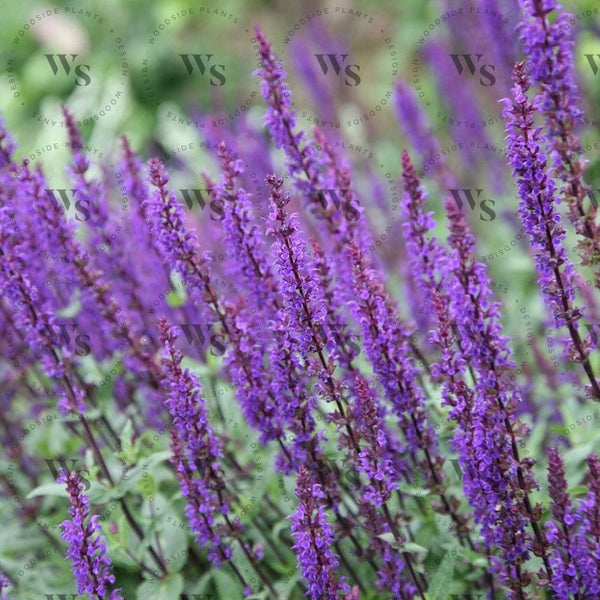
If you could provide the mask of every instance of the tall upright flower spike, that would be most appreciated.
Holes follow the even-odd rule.
[[[514,597],[522,597],[532,575],[521,566],[528,559],[531,548],[542,556],[547,574],[552,574],[547,555],[548,545],[538,524],[541,516],[541,507],[531,505],[529,494],[539,486],[532,472],[534,460],[520,458],[517,441],[528,433],[527,427],[514,416],[521,396],[509,376],[514,364],[511,359],[509,340],[502,332],[498,302],[494,300],[485,266],[474,258],[475,242],[464,215],[449,197],[445,204],[450,233],[448,240],[456,259],[453,283],[450,288],[450,298],[462,351],[475,379],[476,395],[472,419],[473,443],[482,462],[478,477],[481,492],[476,503],[476,521],[481,524],[486,545],[491,550],[495,544],[501,555],[492,557],[501,582],[509,588]],[[499,489],[496,483],[502,479],[506,486]],[[533,539],[529,531],[529,524],[533,531]]]
[[[404,449],[416,457],[423,451],[427,457],[423,463],[433,488],[438,486],[441,480],[441,465],[443,461],[438,455],[431,425],[427,423],[424,392],[417,382],[418,371],[410,355],[409,342],[410,335],[404,324],[396,318],[391,298],[377,279],[373,269],[367,264],[366,258],[355,242],[350,247],[353,260],[353,297],[351,307],[363,333],[365,351],[384,390],[387,398],[403,432],[406,441]]]
[[[341,593],[348,593],[350,589],[344,577],[339,577],[337,573],[339,566],[339,557],[330,550],[334,540],[333,532],[328,522],[323,500],[325,496],[319,484],[313,481],[308,470],[303,467],[298,474],[296,488],[296,494],[298,498],[298,505],[295,513],[289,517],[291,521],[291,529],[295,542],[292,548],[296,551],[299,566],[303,576],[307,583],[307,595],[314,600],[339,600]]]
[[[597,455],[591,455],[587,458],[588,472],[588,491],[586,496],[581,500],[577,509],[576,517],[580,524],[579,529],[580,537],[575,546],[574,554],[575,562],[579,571],[583,587],[582,598],[600,598],[600,461]]]
[[[424,165],[440,151],[440,145],[433,132],[433,128],[426,114],[419,104],[414,91],[403,79],[397,79],[394,90],[394,105],[396,117],[404,134],[412,147],[422,159]]]
[[[252,391],[242,383],[238,387],[249,392],[238,396],[250,423],[259,428],[263,443],[278,438],[282,449],[277,461],[277,468],[287,473],[303,464],[325,465],[319,445],[323,435],[317,433],[314,415],[316,409],[315,396],[309,389],[309,384],[305,367],[295,352],[296,338],[293,333],[296,321],[285,309],[279,296],[280,285],[265,253],[264,243],[251,219],[252,213],[247,194],[242,190],[235,190],[236,179],[241,172],[241,165],[223,144],[218,148],[224,177],[216,188],[216,195],[224,204],[226,237],[231,251],[232,260],[238,265],[238,275],[251,293],[250,305],[253,309],[254,318],[246,306],[236,305],[231,315],[235,323],[232,339],[238,356],[243,355],[244,367],[240,368],[238,357],[227,361],[230,371],[237,380],[243,381],[251,373],[255,381],[265,380],[263,363],[265,354],[269,356],[271,382],[263,394],[256,385]],[[317,469],[325,489],[332,500],[338,495],[331,473]],[[284,439],[286,431],[294,433],[293,448],[289,448]],[[262,338],[267,324],[270,343]],[[257,340],[251,346],[248,342],[250,338]]]
[[[314,128],[315,139],[321,147],[321,160],[327,168],[322,178],[325,183],[324,188],[332,189],[338,196],[339,207],[334,203],[329,203],[323,196],[327,190],[319,190],[322,205],[318,207],[318,216],[325,219],[330,232],[335,235],[333,247],[338,253],[351,238],[357,240],[364,249],[373,244],[368,223],[365,217],[365,208],[361,205],[357,194],[353,188],[351,173],[348,162],[335,151],[330,141],[319,128]]]
[[[567,489],[563,462],[556,448],[548,448],[548,470],[549,492],[551,500],[551,508],[553,520],[548,521],[546,525],[548,541],[552,544],[552,551],[551,562],[553,571],[550,585],[559,600],[569,600],[572,593],[575,600],[583,600],[583,596],[579,593],[581,588],[581,579],[576,567],[575,558],[577,554],[577,546],[581,541],[575,533],[576,516]]]
[[[72,300],[77,286],[72,264],[75,254],[60,243],[61,239],[59,231],[62,226],[70,235],[74,235],[75,229],[73,221],[67,221],[58,203],[49,202],[50,198],[46,190],[48,186],[40,167],[33,170],[26,159],[18,166],[11,166],[11,179],[2,190],[7,193],[6,204],[11,206],[15,219],[19,224],[18,232],[22,241],[27,240],[23,247],[27,247],[29,261],[38,267],[30,270],[31,281],[46,288],[46,293],[55,297],[61,308],[68,305]],[[65,286],[56,286],[52,291],[46,282],[54,280],[70,284]],[[47,235],[40,235],[40,231],[46,231],[46,219],[52,220],[53,226]],[[51,204],[51,208],[46,205]]]
[[[185,220],[183,209],[176,199],[175,194],[168,189],[169,176],[159,159],[151,159],[148,163],[150,185],[156,188],[144,204],[147,220],[157,239],[157,247],[164,263],[180,274],[186,284],[186,289],[193,299],[206,323],[211,323],[216,319],[202,301],[208,302],[207,295],[216,302],[216,293],[212,288],[212,284],[208,269],[209,259],[201,254],[196,235],[185,227]]]
[[[584,159],[582,146],[576,130],[583,120],[583,113],[578,106],[579,99],[576,81],[574,43],[572,37],[574,17],[564,12],[557,0],[520,0],[526,19],[520,24],[521,38],[527,58],[527,69],[533,85],[539,85],[541,90],[539,102],[534,108],[544,114],[551,148],[550,165],[552,172],[563,184],[559,192],[567,204],[570,219],[579,235],[578,246],[583,265],[589,265],[595,270],[596,287],[600,287],[600,226],[597,222],[597,204],[592,198],[590,186],[584,182],[585,169],[588,161]],[[591,201],[589,207],[584,207],[589,195]],[[548,18],[554,12],[558,13],[555,19]]]
[[[166,301],[159,298],[157,304],[156,290],[174,289],[170,277],[170,271],[162,261],[156,238],[148,225],[144,205],[150,194],[142,162],[132,149],[127,139],[123,136],[123,157],[120,163],[117,178],[121,193],[128,201],[127,217],[121,237],[124,238],[123,250],[139,284],[139,297],[145,300],[144,307],[149,318],[153,315],[166,315],[174,321],[176,315],[186,315],[186,306],[174,311],[168,306]],[[152,328],[149,333],[156,333],[157,340],[159,335]]]
[[[433,308],[433,292],[446,293],[448,289],[447,285],[451,282],[454,270],[457,266],[456,258],[442,248],[438,240],[434,237],[427,236],[436,226],[431,212],[425,212],[426,194],[422,188],[414,167],[407,152],[402,152],[403,183],[405,194],[402,204],[403,230],[410,264],[425,303],[428,308]]]
[[[407,153],[403,157],[405,236],[419,282],[426,297],[431,298],[430,309],[436,317],[437,325],[431,339],[441,349],[441,360],[432,366],[433,375],[444,379],[443,402],[451,406],[449,417],[457,422],[452,441],[453,448],[458,451],[459,461],[465,471],[463,482],[466,496],[474,510],[476,522],[481,525],[487,548],[499,547],[502,558],[493,560],[501,581],[519,592],[527,583],[527,576],[514,567],[515,551],[520,552],[520,562],[527,560],[530,541],[524,530],[531,516],[518,498],[535,486],[530,471],[531,465],[512,457],[512,447],[508,440],[524,433],[512,414],[514,407],[511,387],[507,385],[506,370],[510,365],[506,338],[502,337],[497,318],[497,306],[491,300],[491,294],[483,266],[472,260],[472,239],[462,215],[458,214],[456,207],[447,207],[451,217],[451,244],[455,251],[448,256],[436,240],[425,235],[435,226],[431,215],[424,212],[425,196]],[[465,379],[467,365],[475,379],[477,396],[468,388]],[[506,481],[506,489],[494,497],[495,481]],[[514,530],[505,523],[508,514],[514,522]],[[515,467],[520,471],[519,479],[513,475]],[[515,531],[520,531],[518,541]]]
[[[84,150],[83,140],[72,115],[64,106],[63,113],[65,119],[73,161],[69,168],[75,191],[75,201],[87,214],[88,234],[86,244],[92,251],[92,261],[103,274],[112,295],[121,309],[121,317],[127,320],[132,333],[138,338],[151,327],[146,318],[148,313],[146,304],[140,294],[142,283],[136,274],[135,267],[136,262],[131,260],[126,251],[122,209],[118,216],[110,208],[108,194],[108,183],[91,177],[89,173],[90,161]]]
[[[79,475],[74,471],[69,474],[63,471],[58,479],[59,483],[66,484],[70,505],[69,512],[71,519],[63,522],[61,526],[63,530],[62,538],[68,545],[67,556],[72,562],[71,570],[76,580],[78,594],[86,593],[93,600],[123,600],[119,589],[111,589],[115,582],[115,578],[112,572],[112,564],[107,554],[106,547],[100,535],[101,529],[98,515],[93,515],[88,519],[90,511],[88,498],[83,492],[84,487]]]
[[[313,184],[316,180],[317,168],[311,146],[307,143],[303,131],[295,132],[296,122],[296,115],[291,103],[291,94],[285,81],[286,75],[282,65],[273,52],[271,44],[257,27],[255,32],[259,47],[259,56],[261,67],[257,72],[261,80],[261,91],[268,106],[265,121],[277,148],[284,149],[288,158],[288,166],[290,175],[298,175],[303,172],[307,171],[313,174]]]
[[[59,406],[64,416],[68,412],[84,413],[83,392],[77,387],[72,385],[66,376],[73,366],[74,353],[67,347],[62,346],[59,350],[56,332],[56,321],[53,309],[54,305],[47,295],[45,286],[36,286],[30,281],[27,273],[28,255],[27,238],[18,238],[16,242],[10,239],[10,209],[4,205],[0,209],[0,292],[10,300],[12,316],[15,327],[24,334],[24,339],[40,361],[44,372],[61,386]]]
[[[539,284],[547,304],[552,313],[557,328],[567,327],[570,339],[564,341],[566,358],[581,364],[590,383],[589,392],[596,400],[600,400],[600,386],[589,359],[590,349],[590,340],[581,338],[577,322],[583,317],[583,310],[575,304],[576,288],[574,267],[568,258],[564,245],[565,232],[561,224],[557,208],[558,198],[554,181],[550,176],[546,156],[543,151],[546,139],[540,128],[534,128],[534,115],[539,98],[532,102],[527,96],[530,85],[523,62],[515,66],[513,77],[513,100],[505,99],[504,117],[507,121],[506,127],[510,161],[517,182],[520,199],[519,212],[524,227],[534,251]]]
[[[409,471],[404,462],[389,446],[387,436],[385,432],[385,410],[376,401],[374,391],[363,376],[356,375],[357,401],[353,408],[354,416],[357,423],[357,437],[361,444],[361,450],[356,458],[358,470],[367,478],[369,484],[363,495],[364,500],[372,503],[377,507],[387,503],[402,478],[406,477]]]
[[[275,55],[269,42],[257,27],[256,34],[259,46],[259,55],[261,66],[257,73],[261,79],[261,88],[263,96],[268,106],[265,121],[277,148],[283,149],[286,155],[288,171],[292,177],[296,188],[303,196],[309,208],[321,221],[328,221],[327,216],[321,213],[323,205],[323,190],[329,188],[319,166],[324,162],[321,154],[302,130],[296,132],[296,115],[291,102],[291,93],[285,81],[286,74],[281,63]],[[326,225],[331,228],[331,224],[327,222]]]
[[[417,580],[413,565],[414,560],[409,553],[398,551],[397,547],[403,545],[406,540],[400,529],[399,522],[410,519],[406,513],[396,511],[393,516],[388,504],[393,492],[398,490],[398,483],[409,478],[409,470],[401,454],[386,430],[385,419],[385,408],[378,403],[371,385],[362,375],[356,373],[355,380],[356,400],[349,409],[355,424],[355,431],[359,449],[354,449],[341,429],[339,446],[347,446],[352,456],[354,466],[368,484],[361,487],[357,500],[365,529],[371,534],[370,550],[374,552],[381,563],[378,569],[378,585],[382,591],[391,591],[394,597],[423,597],[421,583]],[[391,534],[396,542],[396,548],[390,543],[381,539],[382,534]]]
[[[268,313],[268,309],[278,309],[278,285],[269,262],[264,240],[261,236],[253,212],[250,196],[243,188],[237,188],[236,180],[244,173],[242,161],[235,158],[225,144],[221,142],[218,152],[223,176],[215,188],[215,197],[222,202],[224,214],[223,225],[225,238],[231,253],[230,263],[234,274],[247,290],[250,304],[255,308],[262,308],[261,319]]]
[[[292,316],[291,320],[295,325],[295,333],[298,343],[298,350],[303,357],[309,355],[312,349],[313,339],[318,333],[318,327],[326,324],[326,310],[313,261],[308,252],[307,245],[299,234],[298,215],[288,216],[285,209],[290,200],[290,196],[283,188],[283,180],[274,176],[268,176],[267,180],[271,188],[271,209],[268,232],[275,236],[272,252],[281,282],[281,292],[287,312]]]
[[[165,403],[172,417],[172,426],[171,431],[173,456],[182,492],[187,501],[186,514],[199,547],[207,547],[209,559],[218,567],[223,559],[231,557],[231,550],[226,548],[219,534],[219,527],[216,523],[217,518],[228,516],[229,506],[224,496],[225,484],[220,468],[221,461],[223,457],[222,442],[213,431],[208,420],[208,410],[200,392],[200,383],[194,375],[181,367],[182,355],[175,347],[176,337],[164,319],[160,322],[161,338],[164,348],[162,364],[165,378],[163,384],[166,391]]]
[[[340,494],[339,485],[334,472],[328,468],[321,445],[326,439],[324,432],[317,429],[315,417],[317,413],[317,395],[311,385],[310,376],[307,372],[301,356],[294,350],[298,340],[293,334],[295,323],[283,310],[272,323],[274,341],[268,348],[269,365],[272,372],[272,388],[278,401],[276,417],[279,428],[279,438],[282,451],[278,455],[275,466],[277,470],[287,475],[298,470],[303,466],[309,465],[312,473],[319,482],[331,507],[337,509]],[[289,434],[293,435],[293,442],[284,441]]]
[[[298,400],[307,399],[300,406],[303,411],[300,416],[308,423],[307,431],[300,436],[300,440],[311,453],[320,439],[312,434],[311,425],[314,416],[305,410],[316,410],[316,399],[311,395],[317,392],[336,407],[330,417],[343,427],[352,445],[356,447],[356,440],[346,413],[343,381],[335,374],[336,366],[335,354],[329,356],[326,351],[327,343],[321,332],[328,331],[327,306],[316,268],[316,263],[308,251],[307,243],[301,236],[296,215],[288,216],[286,209],[290,197],[283,187],[283,180],[269,174],[267,181],[271,189],[270,199],[271,207],[267,230],[276,237],[272,247],[277,273],[281,283],[282,305],[278,317],[280,331],[285,326],[287,331],[281,332],[288,345],[287,351],[297,353],[301,362],[295,363],[301,382],[305,376],[317,379],[313,389],[305,392],[296,399],[292,397],[292,404],[288,407],[294,410]],[[312,457],[317,464],[321,485],[329,500],[333,503],[337,495],[335,482],[329,469],[326,473],[319,453]],[[285,368],[280,375],[290,376]],[[288,419],[294,417],[288,412]],[[297,416],[293,422],[299,423]]]
[[[281,424],[277,419],[277,405],[270,392],[271,375],[263,367],[262,344],[258,339],[252,322],[241,305],[233,306],[223,304],[216,291],[206,256],[202,256],[194,233],[188,231],[184,225],[183,211],[173,194],[167,188],[168,176],[159,160],[149,161],[150,182],[156,189],[145,204],[149,223],[158,236],[158,249],[165,264],[174,268],[182,278],[191,297],[194,301],[204,323],[219,323],[223,334],[228,339],[231,352],[226,353],[225,358],[230,376],[235,384],[242,409],[250,424],[260,430],[263,444],[281,435]]]
[[[79,289],[83,309],[78,319],[88,318],[100,334],[90,339],[96,358],[102,359],[116,351],[124,351],[124,363],[142,380],[158,383],[158,368],[144,348],[140,340],[132,330],[126,315],[109,292],[109,287],[102,273],[91,265],[91,256],[76,237],[76,232],[72,221],[65,219],[62,207],[50,201],[45,191],[47,186],[41,170],[32,171],[25,160],[19,169],[17,179],[26,198],[27,213],[31,216],[25,218],[30,232],[31,240],[36,239],[40,242],[38,246],[47,251],[49,256],[54,257],[58,255],[63,264],[65,281],[73,282],[71,289]]]
[[[357,341],[357,334],[353,332],[344,310],[344,299],[336,291],[335,278],[336,280],[334,257],[325,254],[319,243],[313,238],[311,244],[315,261],[315,267],[320,279],[320,287],[322,291],[327,313],[327,326],[323,331],[325,338],[325,346],[329,354],[352,379],[350,383],[354,384],[354,376],[356,369],[353,364],[361,351]]]
[[[354,261],[353,299],[351,306],[363,333],[365,351],[384,390],[391,409],[404,436],[401,451],[409,452],[414,466],[418,467],[423,474],[428,488],[441,499],[436,508],[439,512],[450,515],[460,539],[468,537],[465,517],[458,511],[459,501],[447,491],[443,470],[443,461],[425,405],[425,394],[418,381],[419,371],[412,357],[409,344],[410,336],[405,326],[396,316],[392,301],[374,275],[373,269],[369,268],[357,245],[351,244],[351,251]]]

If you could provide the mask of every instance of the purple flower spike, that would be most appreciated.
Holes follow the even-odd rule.
[[[58,479],[59,483],[66,483],[71,505],[69,511],[72,520],[65,520],[61,525],[63,529],[62,538],[69,546],[66,556],[72,560],[71,570],[76,580],[78,594],[86,593],[94,600],[122,600],[120,589],[108,590],[115,582],[115,578],[112,572],[112,563],[106,553],[106,547],[99,534],[101,527],[98,521],[99,516],[93,515],[88,521],[89,509],[89,500],[83,492],[83,484],[77,472],[73,471],[68,475],[63,471]]]
[[[577,510],[576,518],[580,522],[579,539],[574,545],[574,559],[580,574],[583,587],[582,598],[600,598],[600,461],[596,455],[591,455],[587,459],[589,473],[588,480],[588,494],[581,502]]]
[[[535,107],[544,114],[551,148],[550,161],[553,173],[564,184],[560,191],[568,207],[570,219],[580,237],[578,241],[578,249],[584,266],[590,266],[595,270],[596,287],[600,287],[600,273],[598,269],[600,258],[600,227],[596,221],[597,205],[593,200],[588,208],[584,207],[592,189],[583,180],[587,162],[582,155],[583,150],[576,130],[583,121],[583,113],[578,106],[579,99],[576,82],[574,42],[570,35],[574,17],[562,11],[561,6],[554,0],[520,0],[526,16],[520,27],[525,54],[529,57],[527,64],[532,83],[541,87],[539,106]],[[548,18],[555,10],[558,14],[554,20]]]
[[[339,557],[330,550],[334,540],[333,533],[326,516],[323,500],[325,496],[320,485],[313,482],[307,469],[302,468],[298,474],[296,492],[299,501],[296,513],[289,517],[292,522],[291,528],[295,541],[293,548],[297,552],[298,562],[303,576],[307,582],[307,595],[314,600],[337,600],[341,593],[347,593],[351,590],[343,577],[339,578],[336,572],[339,566]]]
[[[567,327],[570,338],[564,341],[566,359],[581,363],[591,384],[590,392],[596,399],[600,399],[600,385],[596,379],[588,357],[590,352],[589,340],[582,340],[578,328],[578,322],[583,316],[582,310],[575,304],[576,288],[574,267],[568,258],[564,245],[565,231],[561,224],[557,208],[558,198],[554,181],[550,175],[546,157],[542,149],[547,141],[540,128],[534,128],[534,114],[539,98],[532,102],[527,96],[530,85],[523,63],[518,63],[514,70],[513,100],[505,99],[504,116],[507,120],[508,146],[510,153],[510,162],[517,182],[520,199],[519,213],[534,252],[539,284],[548,306],[552,312],[557,328]]]
[[[167,394],[165,401],[172,418],[171,445],[178,478],[182,492],[187,501],[186,513],[192,530],[200,547],[208,546],[208,558],[217,566],[230,557],[230,550],[226,548],[217,532],[218,528],[215,522],[217,515],[227,515],[229,511],[228,502],[221,496],[225,483],[220,472],[220,462],[223,456],[221,442],[212,429],[208,420],[208,410],[199,391],[200,384],[196,377],[187,370],[181,368],[182,354],[175,347],[176,337],[163,319],[160,324],[162,342],[164,346],[163,371],[165,377],[164,384]]]
[[[569,600],[571,593],[579,600],[583,597],[578,593],[581,587],[580,576],[577,571],[574,558],[577,553],[576,547],[581,540],[575,534],[576,515],[574,513],[572,503],[567,490],[567,484],[562,460],[556,448],[549,448],[548,453],[548,469],[549,491],[551,502],[551,510],[554,521],[546,522],[547,536],[553,550],[551,559],[552,571],[551,587],[559,600]]]
[[[288,170],[290,174],[294,178],[297,189],[303,193],[314,202],[319,202],[318,191],[322,187],[316,148],[307,141],[303,131],[295,132],[296,120],[296,115],[292,105],[290,91],[285,81],[286,75],[281,63],[274,54],[270,43],[257,27],[256,35],[259,46],[261,68],[256,72],[261,78],[261,88],[263,96],[268,106],[265,121],[277,148],[283,149],[286,153]],[[308,181],[297,176],[302,174],[306,175]]]

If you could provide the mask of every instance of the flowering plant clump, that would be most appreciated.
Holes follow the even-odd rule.
[[[521,248],[543,315],[536,336],[508,335],[506,299],[499,300],[491,269],[479,256],[478,226],[457,192],[465,192],[451,163],[441,157],[427,173],[420,166],[446,154],[407,83],[395,83],[395,112],[410,144],[398,157],[395,180],[402,191],[395,213],[378,206],[373,176],[352,163],[339,130],[301,129],[284,68],[265,33],[255,29],[264,111],[263,130],[249,118],[211,134],[213,169],[192,165],[207,189],[207,209],[201,216],[187,213],[177,193],[178,168],[154,156],[145,165],[125,137],[112,170],[93,163],[72,113],[63,108],[71,163],[66,168],[80,219],[54,196],[43,166],[20,159],[8,128],[0,124],[0,433],[4,449],[1,478],[0,598],[65,598],[78,594],[94,600],[204,598],[311,599],[600,599],[600,460],[597,446],[574,431],[572,411],[589,413],[600,399],[597,347],[600,230],[594,206],[587,208],[586,162],[578,131],[582,116],[565,13],[551,0],[523,0],[519,29],[525,60],[513,61],[512,85],[503,101],[506,160],[489,168],[509,170],[524,242]],[[384,250],[378,228],[382,211],[395,247]],[[569,237],[574,237],[579,258],[570,255]],[[428,51],[439,62],[439,46]]]

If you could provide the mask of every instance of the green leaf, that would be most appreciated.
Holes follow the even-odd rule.
[[[569,494],[574,497],[583,496],[587,493],[588,489],[588,486],[584,485],[576,485],[568,490]]]
[[[279,597],[286,600],[292,597],[293,590],[297,583],[301,578],[300,572],[296,572],[288,578],[287,583],[282,580],[275,583],[274,587],[277,592]]]
[[[150,598],[153,600],[173,600],[179,597],[184,588],[184,578],[176,572],[161,580],[146,581],[137,588],[136,597],[137,600],[146,600]],[[228,596],[232,598],[236,596]]]
[[[172,291],[167,294],[166,299],[168,305],[172,308],[177,308],[183,306],[185,303],[185,298],[180,295],[176,292]]]
[[[126,462],[131,463],[135,457],[135,453],[133,450],[133,438],[134,434],[133,425],[131,419],[128,419],[124,427],[120,437],[122,451],[119,453],[120,459],[121,458]]]
[[[413,542],[405,542],[399,549],[404,552],[415,553],[420,553],[427,554],[429,550],[422,546]]]
[[[38,496],[57,496],[68,497],[68,494],[66,490],[64,485],[56,483],[48,483],[36,487],[27,495],[27,499],[29,499]]]
[[[187,299],[187,294],[183,280],[180,274],[173,270],[170,274],[171,285],[174,289],[167,294],[166,299],[168,305],[173,308],[179,307],[184,305]]]
[[[187,540],[187,523],[185,529],[175,527],[167,522],[167,527],[164,526],[165,520],[161,524],[160,540],[166,557],[168,561],[169,570],[173,572],[179,571],[188,562],[189,554]]]
[[[233,575],[223,570],[214,571],[213,575],[217,592],[217,598],[239,598],[242,596],[240,587]]]
[[[427,594],[428,600],[442,600],[449,587],[453,575],[456,558],[448,551],[444,556],[441,563],[431,579],[430,580]]]
[[[418,497],[422,497],[426,496],[430,494],[430,490],[418,485],[410,484],[405,482],[401,482],[398,487],[400,491],[409,495]]]

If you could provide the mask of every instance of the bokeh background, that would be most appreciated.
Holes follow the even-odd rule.
[[[201,173],[216,174],[216,162],[211,149],[223,137],[247,141],[235,135],[244,119],[260,131],[265,108],[260,91],[253,29],[259,25],[285,63],[300,125],[311,130],[316,120],[354,165],[355,185],[373,223],[379,254],[388,267],[389,284],[402,303],[403,251],[397,219],[402,149],[411,148],[409,131],[397,122],[392,91],[400,78],[416,93],[442,149],[441,156],[422,157],[415,153],[442,239],[446,234],[442,205],[447,193],[432,176],[443,159],[465,190],[481,190],[469,217],[478,242],[478,253],[488,265],[497,297],[503,304],[503,322],[514,343],[517,377],[551,357],[552,349],[546,342],[547,324],[526,239],[521,235],[517,215],[518,200],[504,153],[504,129],[497,100],[509,92],[510,59],[520,57],[514,26],[519,19],[517,1],[473,2],[402,0],[362,0],[358,2],[227,1],[219,3],[139,0],[42,4],[26,0],[3,3],[0,24],[0,110],[23,155],[42,162],[53,189],[69,188],[64,169],[70,155],[59,107],[66,104],[79,122],[96,169],[113,169],[120,151],[120,136],[125,134],[142,157],[161,156],[173,169],[173,187],[195,189],[201,184]],[[581,134],[589,164],[587,179],[600,199],[600,11],[595,0],[569,0],[564,7],[574,14],[575,57],[585,119]],[[528,450],[536,457],[548,436],[560,436],[566,429],[574,449],[565,456],[567,473],[576,478],[583,468],[580,458],[598,449],[594,434],[600,415],[566,381],[553,387],[544,381],[527,391],[542,417],[560,403],[563,421],[536,428]],[[460,74],[448,54],[469,55],[477,68],[487,59],[495,65],[493,87],[468,76],[464,55]],[[478,12],[495,3],[504,13],[496,34],[505,36],[506,45],[494,40],[494,15],[485,20]],[[336,68],[327,54],[338,57],[340,70],[360,64],[360,70],[344,71],[346,78],[331,77]],[[275,152],[273,160],[283,168],[283,157]],[[462,18],[443,18],[462,9]],[[587,323],[590,329],[600,331],[600,323]]]

